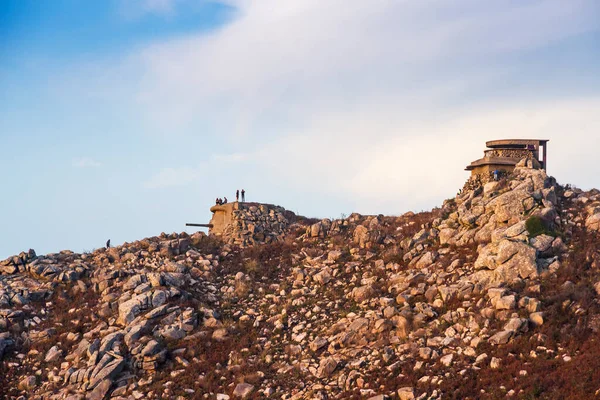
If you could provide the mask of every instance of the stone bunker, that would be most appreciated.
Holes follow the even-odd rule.
[[[295,214],[286,210],[282,207],[269,204],[259,203],[234,202],[213,206],[210,210],[213,214],[209,226],[209,234],[219,236],[227,243],[242,246],[258,243],[267,243],[282,240],[287,228],[295,217]]]
[[[471,171],[470,182],[479,184],[489,182],[492,178],[493,172],[498,171],[502,174],[507,174],[512,172],[519,161],[526,159],[539,163],[540,168],[546,170],[547,164],[547,142],[550,140],[542,139],[503,139],[485,142],[487,148],[484,152],[484,157],[470,163],[464,170]]]

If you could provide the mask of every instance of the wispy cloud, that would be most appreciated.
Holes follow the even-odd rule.
[[[250,158],[250,155],[246,153],[233,153],[229,154],[214,154],[211,158],[213,162],[218,163],[238,163],[246,161]]]
[[[150,189],[159,189],[187,185],[199,180],[202,176],[207,174],[208,172],[205,168],[200,166],[200,167],[163,168],[159,172],[143,183],[143,187]]]
[[[339,194],[352,199],[358,210],[380,211],[431,206],[455,192],[466,178],[464,166],[480,155],[485,140],[506,137],[542,137],[551,139],[551,147],[569,148],[569,143],[598,143],[594,112],[599,100],[573,83],[574,76],[567,67],[552,71],[552,61],[532,66],[531,57],[598,28],[596,0],[572,0],[566,8],[564,0],[504,1],[387,1],[308,0],[299,2],[229,0],[228,4],[238,8],[236,19],[214,31],[187,35],[154,43],[127,55],[113,77],[120,99],[125,99],[151,132],[184,133],[206,146],[197,152],[208,164],[201,166],[174,167],[167,165],[143,185],[147,188],[172,187],[198,181],[209,172],[227,174],[214,166],[244,162],[244,167],[231,172],[248,182],[251,170],[257,185],[278,185],[300,192],[309,189]],[[551,171],[569,171],[573,162],[559,156],[550,159]],[[174,2],[144,3],[147,10],[173,10]],[[110,79],[103,75],[103,87],[110,87]],[[594,178],[585,172],[579,177],[588,181]]]
[[[177,10],[177,3],[182,3],[182,0],[119,0],[120,13],[126,18],[130,19],[133,18],[138,18],[148,14],[151,14],[166,17],[171,17],[175,15]]]
[[[86,157],[82,157],[80,158],[76,158],[72,160],[72,166],[75,168],[97,168],[102,166],[102,164],[96,160],[92,158]]]

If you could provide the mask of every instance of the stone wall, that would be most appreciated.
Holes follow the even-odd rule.
[[[539,161],[532,157],[525,157],[517,163],[515,167],[498,165],[485,165],[476,167],[471,171],[471,175],[463,187],[463,191],[468,190],[472,191],[482,187],[487,183],[494,180],[494,175],[493,171],[496,170],[499,172],[499,178],[501,179],[510,175],[516,167],[535,169],[542,169]]]
[[[482,168],[479,170],[473,170],[471,175],[463,187],[463,191],[468,190],[475,190],[481,187],[487,183],[494,180],[493,171],[488,168]],[[507,177],[512,172],[513,168],[504,167],[495,167],[499,172],[499,178]]]
[[[210,223],[214,226],[208,231],[212,235],[221,236],[224,241],[229,244],[243,246],[259,243],[269,243],[282,240],[291,222],[290,219],[296,216],[291,212],[286,210],[282,207],[268,204],[256,203],[247,203],[236,202],[223,205],[213,206],[211,209],[213,216]]]
[[[530,150],[524,149],[493,149],[489,150],[485,150],[485,157],[502,157],[511,158],[515,159],[520,160],[524,158],[530,158],[534,156],[534,152]]]

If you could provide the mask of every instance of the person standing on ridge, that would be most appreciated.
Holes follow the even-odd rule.
[[[242,202],[245,202],[245,191],[243,188],[241,191],[241,196]]]
[[[106,243],[106,247],[107,249],[110,248],[110,238]]]
[[[239,200],[239,196],[240,192],[239,190],[240,189],[236,190],[236,202],[240,201]]]

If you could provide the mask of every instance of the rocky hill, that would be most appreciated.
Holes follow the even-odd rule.
[[[561,186],[530,161],[522,161],[508,178],[469,188],[431,212],[396,217],[351,215],[339,220],[309,220],[280,212],[264,220],[277,226],[277,234],[270,234],[251,213],[238,220],[247,222],[227,232],[227,240],[202,234],[166,234],[82,255],[68,251],[40,256],[31,250],[0,262],[0,390],[6,398],[51,399],[388,399],[590,399],[600,396],[600,241],[600,193]],[[251,239],[263,232],[269,243]]]

